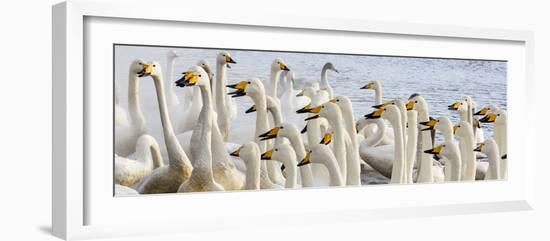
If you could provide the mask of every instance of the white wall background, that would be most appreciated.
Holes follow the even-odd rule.
[[[0,15],[1,33],[0,42],[0,139],[1,143],[0,172],[0,240],[56,240],[50,235],[51,177],[51,13],[50,5],[59,1],[47,0],[23,0],[3,2]],[[537,88],[537,115],[533,117],[539,125],[548,125],[549,118],[546,95],[549,86],[550,72],[548,60],[550,56],[550,17],[545,1],[521,1],[507,2],[495,0],[466,0],[450,2],[437,0],[363,1],[344,0],[332,1],[298,1],[286,0],[241,2],[237,0],[213,1],[207,4],[197,0],[198,6],[181,11],[203,11],[207,14],[229,15],[236,9],[246,8],[250,11],[271,12],[305,16],[325,16],[377,20],[500,28],[526,29],[535,31],[535,75]],[[548,220],[550,212],[550,183],[547,179],[550,159],[543,150],[549,146],[545,136],[549,134],[547,129],[539,128],[537,139],[537,191],[535,211],[515,213],[506,213],[396,220],[323,226],[304,226],[277,230],[251,230],[246,232],[242,230],[167,237],[149,237],[116,239],[121,240],[143,240],[224,239],[232,240],[238,237],[244,240],[280,240],[290,235],[315,240],[367,239],[372,240],[410,238],[421,235],[427,240],[479,240],[483,238],[490,240],[548,240]],[[151,1],[151,9],[159,1]]]

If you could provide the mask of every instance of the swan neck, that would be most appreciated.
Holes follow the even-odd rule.
[[[369,147],[373,147],[377,145],[381,142],[385,135],[386,129],[386,127],[383,120],[381,119],[378,119],[374,120],[374,122],[377,127],[377,130],[374,135],[366,139],[365,140],[365,141]]]
[[[382,104],[382,92],[381,88],[375,88],[375,95],[376,105],[378,105]]]
[[[139,99],[139,93],[140,79],[137,75],[130,73],[129,76],[128,99],[129,114],[132,122],[132,126],[138,130],[145,130],[145,118],[142,112]]]
[[[152,77],[154,81],[157,94],[158,103],[159,103],[160,114],[164,137],[169,159],[169,164],[172,166],[183,166],[190,165],[189,159],[186,154],[181,147],[177,139],[173,129],[167,109],[167,105],[165,97],[162,76],[153,75]]]
[[[172,84],[173,82],[174,84],[173,75],[174,77],[173,69],[174,71],[175,62],[176,58],[170,57],[168,57],[168,63],[167,70],[168,78],[164,81],[168,82],[164,84],[166,84],[166,86],[169,86],[168,91],[169,95],[167,101],[168,106],[172,106],[172,105],[176,104],[175,101],[177,97],[176,96],[173,89]]]
[[[270,83],[268,95],[274,98],[278,97],[277,96],[278,82],[278,78],[277,78],[282,71],[276,69],[272,69],[270,75]]]
[[[225,95],[226,91],[225,90],[227,70],[227,66],[228,65],[224,64],[217,63],[216,68],[216,80],[214,88],[214,96],[213,96],[215,100],[215,110],[220,112],[225,113]]]
[[[388,119],[392,125],[394,132],[394,145],[395,143],[394,152],[394,159],[391,178],[391,183],[402,183],[402,175],[404,160],[404,146],[403,133],[401,119],[400,115],[395,118]]]
[[[329,156],[328,156],[324,163],[329,173],[330,182],[332,186],[340,186],[344,185],[344,181],[341,174],[337,163],[336,160]]]
[[[325,64],[325,66],[323,66],[323,68],[321,72],[321,84],[325,86],[329,85],[328,84],[328,80],[327,75],[328,75],[327,70],[328,72],[328,68]]]

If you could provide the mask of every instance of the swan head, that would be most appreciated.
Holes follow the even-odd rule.
[[[188,70],[182,73],[183,75],[179,80],[175,81],[175,82],[178,87],[195,86],[209,86],[209,80],[208,75],[204,69],[202,67],[198,66],[193,66]]]
[[[182,57],[182,54],[177,52],[178,51],[172,50],[168,50],[167,55],[168,58],[173,59],[177,58]]]
[[[499,111],[491,112],[490,112],[482,118],[478,120],[480,121],[478,122],[485,123],[491,123],[505,125],[506,123],[506,112],[502,110],[497,110]]]
[[[305,157],[299,162],[297,166],[303,166],[312,163],[319,163],[328,156],[333,156],[332,152],[329,146],[322,144],[313,144],[308,152],[307,152]]]
[[[234,98],[244,96],[252,96],[250,97],[259,96],[265,96],[265,89],[263,84],[262,81],[256,78],[241,81],[236,84],[228,85],[226,87],[234,89],[236,90],[227,94],[230,95]]]
[[[458,147],[456,141],[451,140],[451,141],[444,142],[443,144],[438,145],[431,149],[423,151],[427,154],[441,155],[447,158],[448,159],[455,159],[457,158],[459,154]]]
[[[228,64],[235,64],[237,63],[231,56],[228,51],[223,51],[219,53],[216,60],[217,65],[226,66],[229,68],[231,68],[232,67]]]
[[[261,159],[264,160],[275,160],[279,161],[288,160],[295,160],[296,155],[293,148],[292,148],[290,144],[286,143],[278,143],[280,144],[275,144],[272,149],[267,151],[261,155]]]
[[[456,134],[460,136],[465,136],[469,133],[471,133],[473,136],[473,129],[471,124],[465,121],[461,121],[461,122],[453,126],[453,134]]]
[[[381,86],[379,81],[375,80],[376,81],[371,81],[369,82],[365,85],[360,88],[361,89],[368,89],[379,90]]]
[[[203,60],[198,61],[197,66],[199,66],[203,68],[208,75],[209,78],[212,79],[214,75],[213,71],[212,70],[211,66],[207,60],[205,59],[201,59]]]
[[[305,121],[311,120],[314,119],[321,117],[328,119],[336,116],[340,116],[341,115],[341,111],[337,104],[334,103],[329,101],[329,102],[323,104],[313,108],[307,108],[307,106],[301,109],[301,113],[304,113],[304,111],[315,114],[305,119]]]
[[[491,104],[489,105],[485,105],[483,108],[473,114],[476,115],[485,115],[489,113],[490,112],[495,112],[499,110],[501,110],[495,105]]]
[[[464,100],[459,100],[448,106],[449,111],[450,110],[454,110],[462,113],[468,111],[468,103]]]
[[[137,73],[139,77],[154,76],[162,76],[162,71],[161,67],[159,63],[155,61],[148,63],[142,63],[140,64],[141,68],[141,70]]]
[[[327,62],[323,67],[323,69],[331,70],[337,73],[339,73],[339,72],[336,68],[334,64],[330,62]]]
[[[419,94],[417,93],[413,93],[409,98],[407,103],[406,104],[406,109],[409,110],[415,110],[418,112],[428,113],[428,107],[427,103],[423,97]]]
[[[322,144],[327,145],[331,143],[332,139],[332,133],[328,132],[324,134],[319,144]]]
[[[388,119],[395,119],[400,116],[400,112],[399,108],[395,105],[387,105],[377,109],[369,114],[365,115],[365,118],[370,119],[377,119],[383,117],[381,118]]]
[[[315,88],[312,86],[308,86],[304,88],[296,95],[297,97],[304,96],[309,97],[311,99],[315,96],[316,92]]]
[[[148,63],[142,59],[135,59],[130,65],[130,66],[129,70],[131,74],[134,74],[140,76],[138,77],[143,77],[138,75],[144,70],[144,65]]]
[[[473,151],[477,152],[481,152],[487,155],[491,150],[494,150],[499,147],[498,146],[496,142],[493,138],[487,138],[484,142],[480,143],[477,144],[475,149]]]
[[[431,117],[430,116],[429,121],[421,122],[418,123],[421,125],[426,126],[426,128],[420,130],[423,131],[436,129],[442,132],[448,132],[452,133],[453,124],[449,118],[445,116],[442,116],[435,119]]]
[[[274,127],[268,131],[260,135],[259,136],[260,140],[262,141],[271,139],[275,138],[279,136],[292,136],[294,135],[299,136],[299,133],[297,128],[294,124],[288,123],[282,123],[278,126]]]
[[[271,71],[273,72],[277,72],[282,70],[285,71],[290,71],[290,70],[287,66],[285,62],[282,59],[278,58],[277,58],[272,62],[271,67]]]
[[[329,101],[338,105],[342,110],[346,109],[348,111],[352,111],[352,104],[350,99],[346,96],[336,96],[336,97],[330,100]]]

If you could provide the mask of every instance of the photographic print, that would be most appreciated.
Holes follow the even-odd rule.
[[[476,182],[488,180],[505,180],[507,176],[507,128],[506,119],[507,97],[507,62],[503,60],[441,58],[330,53],[321,53],[189,47],[173,47],[115,44],[113,48],[114,66],[113,84],[114,88],[114,196],[127,196],[145,194],[277,189],[320,188],[369,185],[462,182]]]

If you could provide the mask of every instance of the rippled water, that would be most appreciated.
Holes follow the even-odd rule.
[[[374,103],[374,92],[358,89],[370,80],[378,80],[382,83],[384,99],[400,98],[405,100],[413,93],[421,93],[428,103],[431,117],[448,116],[454,122],[458,122],[458,113],[446,109],[448,105],[465,95],[470,95],[479,107],[486,104],[495,104],[506,109],[506,62],[498,61],[444,59],[377,56],[356,56],[327,54],[245,51],[230,50],[232,57],[237,61],[228,72],[228,83],[234,83],[240,80],[252,77],[259,77],[267,86],[271,61],[278,57],[282,58],[295,73],[297,78],[311,81],[320,80],[321,67],[327,62],[332,62],[341,73],[329,72],[329,81],[334,89],[335,95],[345,95],[352,99],[355,117],[359,118],[372,111],[371,107]],[[174,78],[179,78],[181,73],[201,59],[207,59],[212,65],[220,50],[204,49],[116,46],[115,51],[115,78],[119,86],[121,104],[126,107],[128,66],[135,58],[141,58],[147,61],[157,60],[166,69],[166,52],[170,49],[175,49],[184,56],[176,60]],[[142,81],[140,93],[141,102],[147,121],[147,126],[152,135],[156,137],[159,142],[163,142],[156,98],[152,81]],[[239,115],[233,123],[233,127],[254,125],[254,115]],[[251,104],[250,98],[237,98],[238,113],[243,113]],[[491,125],[483,125],[486,137],[492,135]]]

